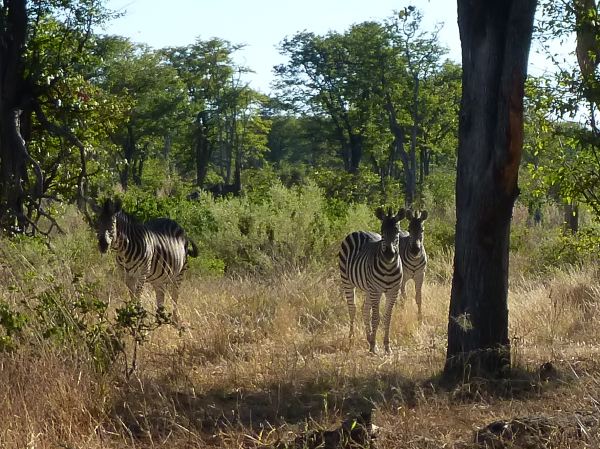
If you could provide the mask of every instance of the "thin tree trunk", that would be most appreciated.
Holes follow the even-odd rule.
[[[578,205],[573,202],[565,203],[563,207],[564,215],[564,222],[563,231],[566,233],[576,234],[579,229],[579,214]]]
[[[198,115],[197,124],[197,133],[195,145],[196,165],[196,182],[197,186],[202,187],[207,173],[211,155],[212,153],[212,147],[209,142],[208,135],[210,124],[208,113],[202,112]]]
[[[536,0],[458,0],[458,20],[462,44],[463,82],[459,130],[458,168],[456,190],[457,211],[455,260],[449,315],[447,356],[444,375],[449,379],[463,379],[472,376],[497,376],[506,374],[510,368],[510,353],[507,298],[508,292],[509,235],[513,205],[518,193],[518,170],[522,152],[523,136],[523,94]]]
[[[363,139],[361,135],[350,133],[349,137],[350,143],[350,166],[349,173],[357,173],[359,169],[362,157],[362,153]]]
[[[165,135],[164,137],[164,141],[162,155],[163,153],[163,158],[168,161],[170,156],[172,144],[172,139],[170,135]]]
[[[411,139],[409,151],[410,177],[410,184],[407,188],[407,191],[411,191],[409,196],[411,200],[409,204],[411,207],[416,195],[416,181],[417,165],[416,154],[417,140],[419,128],[419,116],[418,101],[420,85],[418,74],[415,72],[413,75],[413,95],[412,116]]]
[[[137,145],[133,128],[133,126],[130,121],[127,126],[127,135],[125,143],[123,148],[124,152],[125,165],[120,174],[120,182],[123,189],[127,190],[129,183],[129,178],[132,173],[134,173],[134,159],[136,151],[136,145]]]
[[[405,188],[405,207],[411,207],[414,201],[416,188],[415,187],[416,175],[414,171],[414,165],[411,161],[410,151],[407,152],[404,147],[405,139],[405,128],[398,122],[396,110],[389,96],[385,100],[384,107],[388,116],[389,129],[394,137],[393,144],[395,148],[394,152],[402,162]]]

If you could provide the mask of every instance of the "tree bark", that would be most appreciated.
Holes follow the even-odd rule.
[[[197,132],[195,146],[196,144],[196,184],[198,187],[202,187],[208,170],[208,167],[212,153],[212,148],[209,141],[208,135],[210,127],[210,118],[208,112],[203,111],[198,114],[197,123]]]
[[[25,197],[25,191],[24,184],[27,180],[27,163],[28,155],[25,144],[21,135],[19,115],[24,102],[22,97],[23,91],[24,66],[23,61],[27,31],[26,0],[5,0],[4,5],[0,10],[2,17],[0,25],[0,191],[0,225],[5,229],[10,229],[17,232],[22,232],[27,224],[23,208]]]
[[[393,147],[392,151],[398,156],[402,163],[405,187],[405,207],[411,207],[414,201],[416,189],[416,174],[414,170],[414,166],[411,162],[412,158],[410,152],[405,150],[405,127],[398,122],[397,113],[396,109],[390,97],[386,95],[386,100],[384,104],[384,108],[387,112],[389,128],[393,136]]]
[[[410,179],[410,185],[407,186],[407,197],[410,198],[410,203],[406,204],[411,207],[416,197],[417,171],[417,162],[416,155],[417,139],[419,131],[420,122],[419,111],[419,98],[420,80],[416,71],[413,75],[413,100],[411,115],[412,115],[411,138],[409,151]]]
[[[137,143],[134,132],[132,123],[130,121],[127,125],[127,135],[126,140],[123,147],[124,153],[125,165],[120,174],[120,182],[123,190],[127,190],[129,183],[130,174],[135,173],[134,168],[134,158],[136,153],[136,149]]]
[[[507,374],[510,368],[510,347],[508,333],[508,285],[509,233],[513,206],[518,193],[518,170],[521,158],[523,139],[523,95],[536,0],[458,0],[458,21],[462,45],[463,85],[459,123],[458,167],[456,189],[457,213],[454,271],[449,312],[447,357],[444,373],[447,379],[457,380],[474,376],[495,377]]]
[[[362,135],[349,132],[350,152],[350,166],[349,173],[358,173],[362,157],[363,141],[363,137]]]
[[[572,202],[568,202],[563,204],[564,220],[563,231],[566,235],[566,233],[576,234],[579,229],[579,212],[577,203]]]

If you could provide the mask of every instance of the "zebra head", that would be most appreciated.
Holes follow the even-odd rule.
[[[111,246],[115,238],[117,231],[117,215],[122,209],[122,202],[118,199],[116,200],[106,199],[102,207],[96,223],[96,228],[100,253],[106,253]]]
[[[406,216],[409,221],[408,229],[410,241],[410,249],[411,253],[416,254],[420,253],[423,247],[423,241],[424,229],[423,222],[427,219],[428,215],[427,210],[419,211],[406,211]]]
[[[381,222],[381,234],[382,238],[381,245],[381,250],[383,255],[386,259],[391,261],[394,257],[398,255],[399,249],[399,239],[400,229],[398,224],[405,216],[405,210],[401,207],[395,216],[391,207],[389,207],[386,215],[383,207],[379,207],[376,211],[375,215]]]

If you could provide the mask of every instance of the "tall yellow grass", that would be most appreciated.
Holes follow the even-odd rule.
[[[392,355],[369,355],[361,325],[349,343],[347,310],[339,290],[337,272],[333,265],[322,270],[294,271],[271,277],[201,278],[188,273],[180,297],[180,311],[187,328],[182,333],[170,326],[158,329],[141,348],[138,370],[127,380],[121,363],[108,373],[97,374],[76,343],[60,347],[39,340],[0,355],[0,448],[121,448],[254,447],[286,439],[308,427],[329,427],[346,414],[373,408],[375,422],[381,429],[379,448],[405,448],[472,447],[472,431],[495,419],[533,414],[591,410],[597,407],[600,313],[600,270],[595,265],[559,272],[540,278],[518,278],[512,283],[509,295],[511,343],[515,367],[525,372],[504,391],[485,389],[471,383],[447,391],[435,381],[444,364],[452,254],[442,253],[431,261],[424,289],[422,325],[417,323],[413,287],[409,284],[407,301],[397,303],[392,322]],[[41,265],[34,252],[17,256],[2,241],[7,258],[2,267],[1,298],[15,305],[29,300],[33,290],[43,289],[42,278],[69,284],[74,269],[56,258],[50,265]],[[79,245],[62,243],[59,252],[74,247],[87,262],[83,275],[99,282],[99,295],[115,304],[127,294],[122,284],[109,280],[115,271],[112,259],[96,256],[90,234],[81,233]],[[551,361],[560,374],[550,380],[535,378],[539,365]],[[548,447],[593,447],[575,440]],[[153,308],[153,293],[144,294],[145,307]],[[37,278],[28,282],[24,273],[35,268]],[[16,289],[8,286],[15,283],[32,287]]]

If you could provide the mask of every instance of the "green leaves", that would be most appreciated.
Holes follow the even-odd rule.
[[[4,301],[0,300],[0,328],[2,331],[0,334],[0,352],[3,351],[12,349],[16,343],[14,339],[21,334],[28,320],[27,316],[19,312],[14,310]]]

